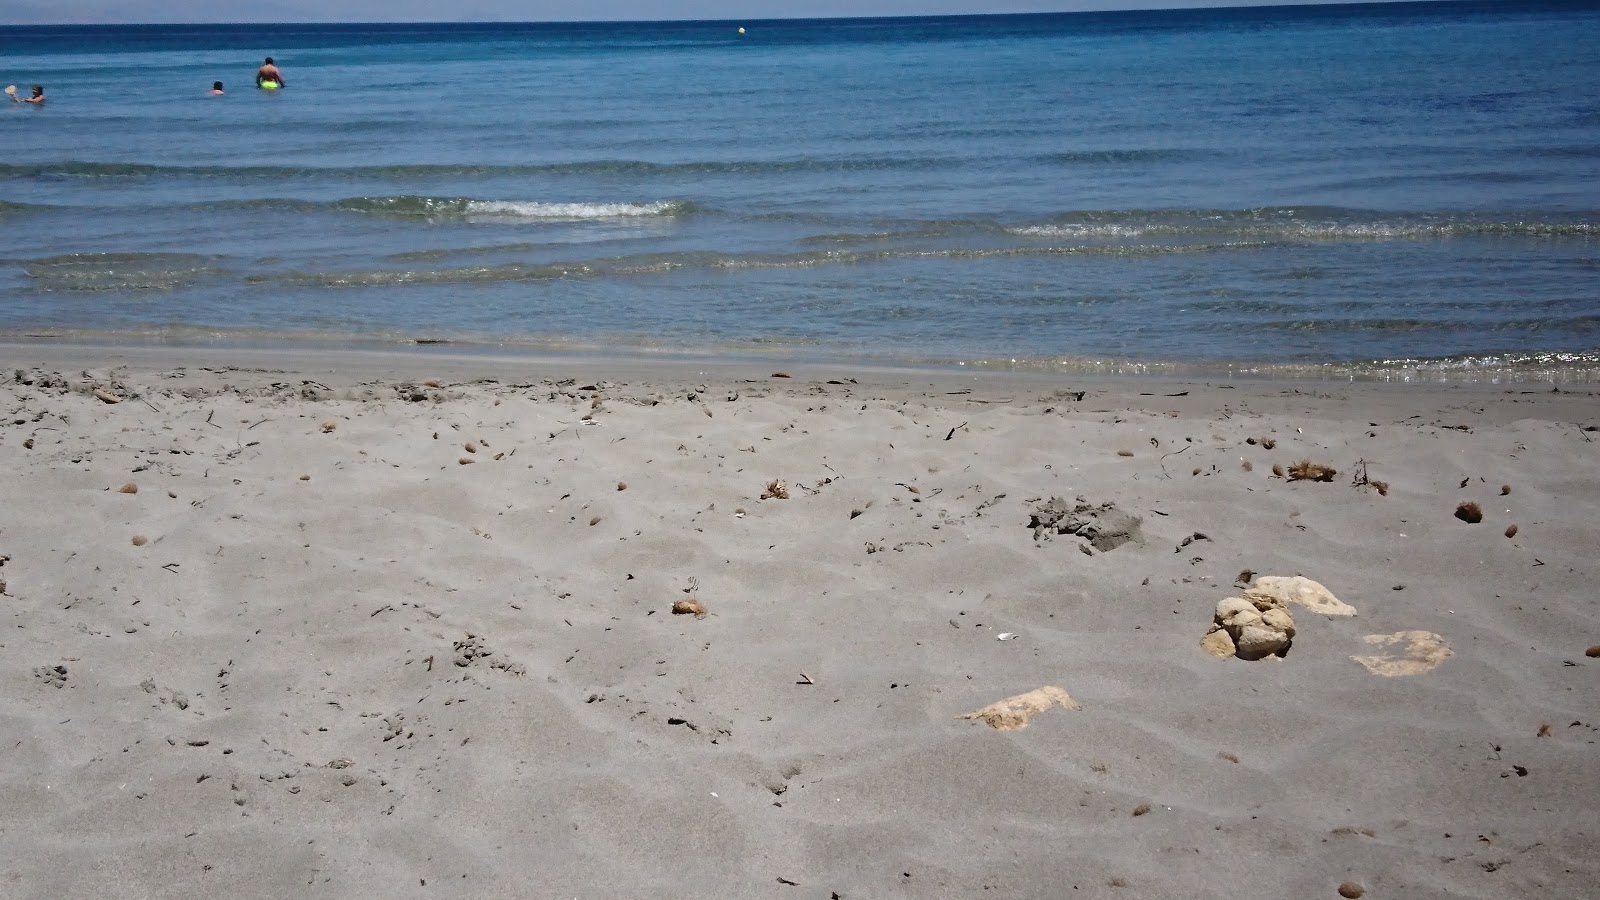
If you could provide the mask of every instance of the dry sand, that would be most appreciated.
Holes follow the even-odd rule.
[[[1600,406],[1592,389],[1019,379],[799,366],[782,379],[760,364],[468,358],[456,356],[0,347],[1,556],[0,895],[7,897],[1332,897],[1348,881],[1373,898],[1593,897],[1600,882],[1600,674],[1595,511],[1600,501]],[[1359,613],[1339,618],[1293,604],[1294,642],[1284,659],[1213,658],[1199,645],[1239,572],[1314,578]],[[1140,540],[1093,553],[1086,538],[1028,525],[1050,497],[1138,516]],[[969,715],[1007,697],[1033,716],[1024,728],[1000,731]],[[1330,483],[1273,477],[1304,458],[1339,470]],[[1481,504],[1478,525],[1454,517],[1464,500]],[[707,615],[672,614],[682,600],[698,600]],[[1413,647],[1424,666],[1387,665]]]

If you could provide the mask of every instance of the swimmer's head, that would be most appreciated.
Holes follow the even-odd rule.
[[[43,95],[44,89],[42,85],[35,84],[31,88],[32,96],[37,97]]]
[[[223,91],[223,82],[219,81],[213,82],[213,91]]]
[[[265,64],[270,65],[275,65],[273,58],[269,56],[265,58]]]

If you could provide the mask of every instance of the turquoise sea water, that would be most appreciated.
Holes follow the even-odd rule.
[[[905,19],[563,25],[0,27],[0,82],[47,85],[47,106],[0,105],[0,340],[31,335],[148,340],[450,340],[485,345],[837,355],[883,360],[1078,366],[1095,363],[1391,367],[1400,359],[1448,367],[1514,364],[1600,370],[1600,2],[1468,3]],[[271,94],[250,87],[254,68],[269,54],[283,67],[288,88]]]

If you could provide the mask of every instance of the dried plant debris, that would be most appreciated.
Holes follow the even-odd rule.
[[[329,418],[321,423],[321,430],[325,433],[330,433],[336,430],[338,426],[337,420]]]
[[[1371,479],[1369,475],[1366,460],[1362,459],[1356,463],[1351,485],[1358,487],[1371,487],[1381,496],[1386,496],[1388,491],[1387,482]]]
[[[1462,501],[1456,508],[1454,515],[1457,519],[1470,524],[1476,524],[1482,522],[1483,516],[1481,508],[1475,501]]]
[[[1385,634],[1367,635],[1363,640],[1376,647],[1391,648],[1404,644],[1404,650],[1398,654],[1392,651],[1370,656],[1351,656],[1352,660],[1360,664],[1373,674],[1385,677],[1397,677],[1421,674],[1432,670],[1454,654],[1439,635],[1421,630],[1411,630]]]
[[[1019,730],[1027,727],[1032,717],[1055,706],[1077,711],[1082,708],[1063,689],[1053,686],[1043,686],[1032,691],[1002,699],[979,710],[959,716],[960,719],[980,719],[996,730]]]
[[[496,657],[494,651],[490,650],[477,635],[467,633],[463,639],[453,642],[453,650],[455,654],[454,665],[464,668],[483,661],[490,667],[512,675],[521,676],[527,674],[523,664],[511,662],[503,657]]]
[[[131,537],[131,544],[136,547],[145,545],[149,540],[144,535],[136,534]]]
[[[1309,459],[1304,459],[1288,467],[1288,481],[1294,481],[1305,480],[1323,482],[1331,482],[1338,473],[1333,467],[1313,462]]]
[[[1071,504],[1059,497],[1053,497],[1033,510],[1028,526],[1033,530],[1036,541],[1044,541],[1057,534],[1070,534],[1085,539],[1094,550],[1107,552],[1130,542],[1142,543],[1141,518],[1121,510],[1112,501],[1093,506],[1080,496]]]
[[[1116,452],[1119,457],[1133,457],[1135,453],[1131,450],[1125,449],[1121,449]]]
[[[790,495],[787,485],[781,480],[777,479],[773,479],[766,486],[763,492],[760,496],[761,500],[770,499],[789,499]]]

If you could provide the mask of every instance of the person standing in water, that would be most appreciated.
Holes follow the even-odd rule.
[[[31,96],[27,98],[21,98],[16,96],[15,89],[11,87],[6,88],[6,92],[11,98],[15,102],[38,104],[43,104],[46,100],[43,85],[34,84],[31,89]]]
[[[219,81],[214,82],[210,93],[213,95],[223,95],[224,93],[223,82]]]
[[[276,66],[272,57],[266,57],[264,64],[259,68],[256,77],[256,83],[258,87],[265,87],[270,83],[275,87],[284,87],[285,83],[280,71]]]

